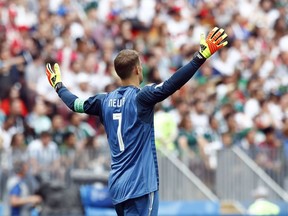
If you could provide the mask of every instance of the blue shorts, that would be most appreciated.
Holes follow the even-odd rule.
[[[158,214],[159,200],[158,190],[149,194],[147,194],[143,196],[132,199],[130,199],[116,205],[115,208],[116,211],[118,216],[157,216]]]

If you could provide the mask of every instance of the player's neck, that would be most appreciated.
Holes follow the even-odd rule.
[[[132,86],[139,87],[140,85],[138,80],[128,79],[126,80],[121,80],[122,84],[122,86]]]

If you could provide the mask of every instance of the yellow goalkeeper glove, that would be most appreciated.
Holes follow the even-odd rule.
[[[227,35],[222,28],[220,30],[218,27],[214,27],[213,30],[210,31],[206,39],[205,38],[204,34],[201,34],[200,46],[200,50],[199,51],[203,57],[207,59],[217,51],[221,48],[227,45],[229,43],[225,40],[227,39]]]
[[[46,66],[46,74],[49,82],[52,87],[58,92],[58,91],[62,86],[62,82],[60,68],[58,64],[56,62],[54,65],[54,71],[52,68],[50,63],[47,63]]]

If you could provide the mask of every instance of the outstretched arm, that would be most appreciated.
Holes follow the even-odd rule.
[[[149,86],[145,86],[142,91],[138,95],[138,99],[140,103],[151,106],[163,100],[172,94],[179,89],[193,77],[193,76],[205,61],[212,55],[221,48],[227,45],[228,42],[226,41],[227,35],[223,30],[216,27],[210,31],[206,39],[202,33],[200,43],[200,48],[198,52],[196,52],[192,60],[187,64],[175,72],[169,79],[162,83],[157,85],[156,84]]]
[[[94,96],[89,98],[86,100],[78,98],[77,96],[73,94],[64,86],[62,82],[60,68],[58,64],[57,63],[55,64],[53,70],[50,64],[48,63],[46,66],[46,74],[49,82],[58,94],[59,96],[62,100],[72,111],[81,113],[85,113],[93,115],[98,115],[99,117],[101,110],[101,98],[105,96],[105,94],[98,94]]]

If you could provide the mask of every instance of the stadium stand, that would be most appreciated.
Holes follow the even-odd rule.
[[[104,91],[109,92],[119,85],[113,66],[113,59],[121,49],[128,48],[138,50],[143,56],[144,85],[152,82],[160,83],[188,61],[198,48],[201,32],[206,33],[214,25],[220,26],[227,31],[229,44],[202,67],[185,87],[157,106],[155,127],[161,176],[161,198],[159,215],[178,215],[187,211],[192,214],[210,214],[209,209],[216,214],[224,213],[229,208],[246,211],[253,200],[252,191],[260,185],[269,188],[268,199],[279,205],[281,214],[288,215],[288,177],[287,173],[288,141],[288,8],[286,0],[243,0],[239,1],[221,0],[206,1],[202,0],[141,0],[137,1],[125,0],[118,1],[112,0],[0,0],[0,198],[0,216],[7,206],[7,183],[14,171],[13,161],[21,157],[28,165],[27,183],[31,193],[40,193],[41,183],[51,181],[60,182],[58,199],[70,187],[77,186],[74,192],[80,196],[86,186],[92,186],[95,182],[105,184],[109,167],[110,158],[105,131],[96,117],[71,113],[60,100],[47,81],[45,70],[45,63],[58,62],[62,69],[63,81],[70,90],[82,98]],[[100,208],[98,215],[114,214],[113,210]],[[96,215],[95,209],[89,207],[85,209],[87,215]],[[84,206],[80,199],[73,200]]]

